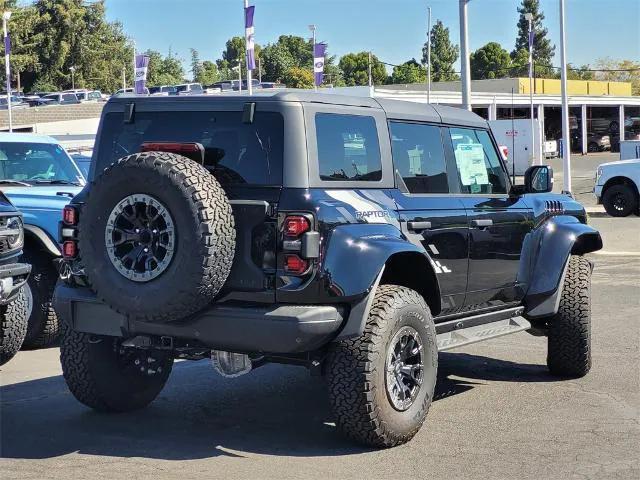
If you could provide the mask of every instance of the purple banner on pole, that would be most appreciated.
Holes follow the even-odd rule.
[[[250,6],[245,9],[245,30],[246,52],[246,62],[248,70],[253,70],[256,68],[255,55],[254,28],[254,14],[255,6]]]
[[[531,48],[533,46],[535,37],[535,33],[534,30],[531,30],[529,33],[529,39],[528,37],[529,44],[529,48]]]
[[[149,61],[149,57],[144,55],[136,55],[135,60],[135,94],[143,94],[147,93],[145,87],[146,82],[148,65]]]
[[[5,54],[8,55],[10,55],[11,51],[11,45],[10,36],[11,35],[7,34],[4,39],[5,50]]]
[[[320,86],[323,81],[323,75],[325,60],[325,54],[327,45],[324,43],[316,43],[314,46],[314,78],[316,86]]]

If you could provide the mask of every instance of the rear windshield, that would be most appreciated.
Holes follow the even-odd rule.
[[[242,123],[242,112],[222,112],[167,111],[163,112],[136,112],[134,123],[124,124],[122,113],[110,113],[106,115],[103,122],[95,172],[99,172],[121,157],[139,152],[143,142],[199,142],[205,149],[205,165],[223,185],[236,184],[267,186],[277,186],[282,184],[283,131],[283,118],[279,113],[269,112],[255,112],[253,124]]]

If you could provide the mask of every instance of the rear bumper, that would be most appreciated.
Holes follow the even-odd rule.
[[[20,289],[27,281],[32,265],[20,263],[13,263],[15,264],[0,265],[0,304],[6,304],[13,300],[13,299]]]
[[[343,313],[339,307],[327,305],[320,306],[276,305],[265,307],[252,307],[215,305],[185,319],[176,322],[154,323],[134,321],[112,310],[98,300],[93,292],[85,288],[75,288],[60,284],[56,288],[54,302],[57,313],[74,330],[87,333],[128,338],[137,335],[147,335],[199,342],[210,348],[238,352],[293,353],[313,351],[333,339],[343,322]]]

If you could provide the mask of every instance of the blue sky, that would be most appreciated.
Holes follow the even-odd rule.
[[[272,42],[281,34],[309,35],[307,24],[316,23],[319,40],[329,42],[329,53],[340,55],[351,51],[371,50],[383,61],[396,64],[421,55],[421,47],[426,38],[426,7],[431,6],[433,20],[440,19],[449,27],[452,41],[459,44],[458,0],[250,0],[256,7],[255,19],[256,41],[261,44]],[[121,21],[127,34],[135,40],[140,50],[153,49],[166,54],[170,47],[185,63],[189,57],[189,47],[197,48],[202,60],[219,58],[225,42],[230,36],[243,34],[242,0],[106,0],[108,18]],[[566,0],[567,22],[567,60],[574,65],[590,63],[601,57],[640,60],[640,0]],[[469,30],[470,44],[472,51],[490,41],[496,41],[509,51],[513,50],[518,16],[516,9],[521,0],[471,0],[469,4]],[[540,0],[551,39],[557,46],[559,42],[559,13],[558,0]],[[559,66],[559,48],[553,63]]]

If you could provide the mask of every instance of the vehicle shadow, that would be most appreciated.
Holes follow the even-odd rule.
[[[206,361],[177,363],[167,386],[157,400],[144,410],[122,414],[99,414],[80,405],[70,394],[62,377],[57,376],[0,387],[0,456],[4,458],[39,459],[55,457],[75,452],[98,456],[137,457],[176,460],[200,459],[221,456],[243,457],[245,453],[296,456],[338,456],[362,453],[369,451],[348,441],[337,433],[329,412],[324,384],[319,377],[310,377],[306,369],[267,365],[246,376],[231,380],[218,377]],[[534,382],[551,380],[543,366],[517,364],[474,355],[441,353],[435,401],[466,392],[491,380]]]

